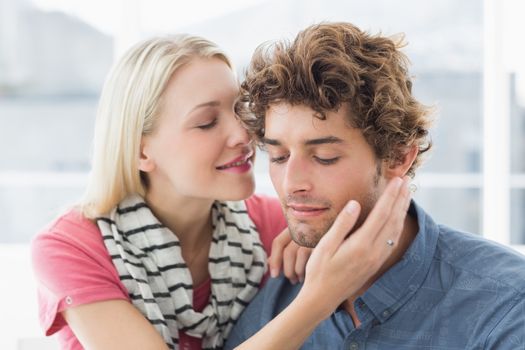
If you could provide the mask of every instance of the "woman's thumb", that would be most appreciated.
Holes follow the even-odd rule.
[[[319,242],[317,246],[325,246],[325,248],[332,247],[332,249],[337,249],[341,244],[345,238],[355,225],[359,216],[360,210],[361,208],[358,202],[354,200],[350,200],[347,204],[341,211],[328,231],[322,238]]]

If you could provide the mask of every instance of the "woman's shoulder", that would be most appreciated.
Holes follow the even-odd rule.
[[[277,198],[261,194],[255,194],[245,200],[248,213],[257,228],[265,228],[269,227],[274,228],[278,228],[282,227],[285,221],[279,200]],[[279,230],[279,232],[284,228],[284,227]]]
[[[254,194],[245,200],[246,205],[249,213],[258,213],[273,214],[282,215],[281,207],[279,200],[275,197],[263,194]]]
[[[52,221],[39,232],[37,234],[32,241],[32,245],[37,245],[43,242],[55,241],[66,242],[83,242],[88,243],[91,241],[101,241],[100,231],[97,225],[92,221],[83,216],[76,208],[72,208],[60,215]]]
[[[270,196],[258,194],[255,194],[245,200],[248,213],[259,233],[262,242],[268,254],[271,254],[271,244],[273,240],[282,230],[286,228],[286,222],[278,199]]]
[[[36,235],[31,242],[31,254],[34,261],[38,261],[45,262],[51,260],[55,253],[59,253],[63,256],[73,256],[79,253],[85,254],[94,257],[99,257],[106,258],[107,254],[102,236],[98,227],[94,222],[86,218],[77,209],[72,208],[59,216],[40,231]]]

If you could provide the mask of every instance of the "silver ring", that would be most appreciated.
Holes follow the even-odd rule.
[[[418,186],[416,184],[412,183],[410,183],[408,187],[408,188],[411,193],[415,193],[418,189]]]
[[[386,241],[386,244],[391,247],[394,246],[394,241],[390,239]]]

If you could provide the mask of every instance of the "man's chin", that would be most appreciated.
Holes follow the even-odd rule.
[[[288,225],[290,232],[292,240],[299,245],[304,247],[313,248],[318,244],[320,240],[330,227],[329,222],[317,222],[321,225],[313,225],[309,223],[298,221],[288,218]]]
[[[316,242],[312,241],[314,240],[306,239],[305,236],[301,236],[303,235],[298,236],[292,235],[292,240],[298,245],[302,247],[310,248],[314,248],[317,245],[318,241]]]
[[[290,228],[292,240],[300,246],[310,248],[314,248],[318,244],[325,232],[323,230],[322,232],[310,230],[307,231],[298,229],[300,230]]]

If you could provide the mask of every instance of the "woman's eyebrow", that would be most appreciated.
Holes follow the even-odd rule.
[[[220,106],[220,102],[218,101],[208,101],[210,102],[206,102],[199,104],[192,108],[188,114],[191,113],[197,109],[205,107],[215,107]]]

